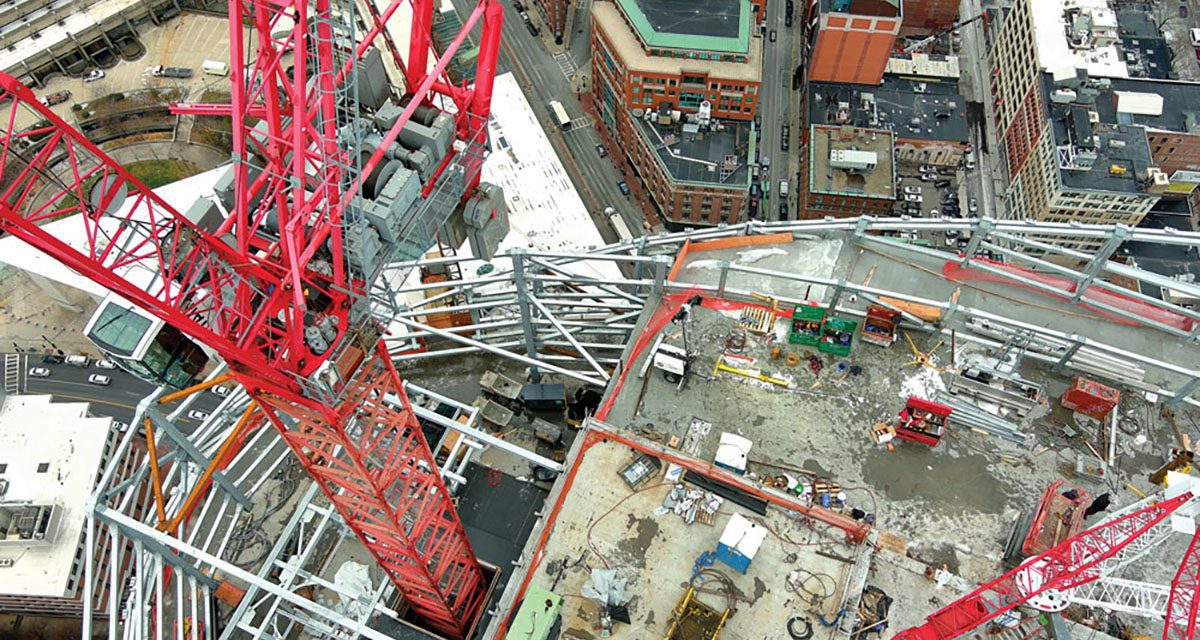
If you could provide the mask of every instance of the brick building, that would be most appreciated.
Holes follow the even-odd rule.
[[[537,10],[547,27],[554,35],[556,44],[563,44],[565,35],[567,30],[566,23],[568,12],[569,0],[532,0],[532,4]]]
[[[902,11],[900,0],[809,0],[805,22],[808,26],[800,64],[807,67],[808,81],[865,84],[877,84],[881,81],[901,27]]]
[[[802,147],[808,151],[800,154],[801,163],[799,175],[800,218],[805,219],[822,218],[826,216],[848,217],[866,215],[887,216],[891,213],[897,199],[893,133],[889,130],[861,128],[850,126],[811,125],[808,130]]]
[[[747,213],[750,180],[749,159],[753,143],[750,122],[756,114],[761,77],[762,38],[754,24],[755,6],[743,0],[702,0],[705,22],[681,18],[695,15],[698,3],[679,0],[619,0],[592,4],[592,92],[602,125],[629,160],[633,170],[658,212],[667,221],[697,225],[739,222]]]
[[[903,15],[902,34],[917,34],[950,27],[955,21],[959,8],[960,0],[903,0]]]

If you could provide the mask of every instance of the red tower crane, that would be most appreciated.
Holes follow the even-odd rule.
[[[217,352],[419,617],[439,634],[465,638],[483,605],[487,583],[380,337],[381,329],[369,314],[367,296],[378,268],[348,263],[347,234],[359,212],[354,199],[384,160],[385,151],[417,113],[439,98],[453,102],[455,144],[425,182],[421,197],[457,184],[451,206],[462,204],[477,186],[502,23],[502,6],[492,0],[480,0],[455,40],[428,73],[433,1],[414,0],[411,45],[404,60],[383,27],[404,0],[393,0],[380,15],[369,2],[318,0],[229,0],[232,104],[174,106],[176,113],[227,115],[232,119],[235,205],[215,229],[203,227],[173,208],[42,103],[17,79],[0,73],[0,230],[13,234]],[[346,126],[359,117],[357,74],[363,55],[378,42],[405,78],[403,110],[369,154],[347,137]],[[455,84],[444,73],[450,59],[476,25],[482,29],[474,87]],[[43,225],[66,217],[82,229],[83,243],[68,243]],[[369,30],[361,39],[353,38],[354,13],[366,5]],[[29,109],[39,122],[18,132],[18,114]],[[154,273],[151,284],[129,279],[131,266]],[[466,170],[447,171],[454,156],[473,152],[474,158],[457,158]]]
[[[1100,578],[1103,565],[1120,559],[1122,553],[1138,553],[1137,541],[1195,497],[1190,491],[1114,519],[1082,532],[1039,555],[1031,557],[1015,569],[928,616],[922,625],[896,633],[895,640],[951,640],[1020,606],[1028,604],[1051,611],[1066,603],[1061,593]],[[1197,580],[1200,575],[1200,552],[1197,548],[1198,533],[1185,556],[1172,588],[1167,625],[1163,640],[1192,640],[1195,626]]]

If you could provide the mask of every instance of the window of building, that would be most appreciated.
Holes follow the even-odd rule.
[[[7,464],[5,463],[0,463],[0,474],[1,474],[5,473],[7,468]]]
[[[37,473],[45,473],[48,471],[49,465],[48,463],[40,463],[37,468]]]

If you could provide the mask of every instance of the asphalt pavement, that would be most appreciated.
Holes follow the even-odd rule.
[[[767,33],[754,36],[763,38],[763,65],[757,112],[762,132],[759,149],[760,157],[770,158],[769,175],[761,179],[772,182],[769,197],[763,199],[759,217],[771,220],[778,219],[778,205],[782,201],[778,189],[779,179],[792,181],[795,170],[791,159],[796,156],[799,145],[798,114],[793,113],[792,75],[795,65],[801,20],[794,18],[792,27],[787,27],[785,22],[786,2],[768,2],[767,7]],[[782,126],[789,125],[790,133],[789,150],[785,152],[781,148]],[[788,197],[789,219],[795,219],[797,215],[794,198]],[[771,43],[769,35],[772,30],[776,32],[776,41]],[[801,6],[794,10],[793,17],[804,12]],[[794,187],[788,191],[794,193]]]
[[[623,215],[632,233],[642,236],[644,213],[633,198],[623,195],[617,186],[619,181],[626,179],[611,162],[619,150],[611,149],[608,157],[601,158],[596,147],[602,140],[591,119],[585,112],[576,89],[582,85],[579,75],[589,75],[589,55],[590,3],[577,6],[574,18],[575,33],[568,50],[556,57],[545,47],[541,38],[533,36],[526,30],[519,14],[512,5],[505,3],[505,37],[501,39],[498,73],[511,72],[515,74],[527,98],[606,242],[615,242],[617,237],[603,212],[606,207],[612,206]],[[572,128],[564,132],[556,125],[548,105],[551,100],[559,100],[572,121]],[[468,0],[452,0],[460,16],[467,16],[474,5]],[[478,42],[479,34],[477,29],[472,35]]]
[[[50,364],[41,362],[42,354],[21,354],[21,366],[18,371],[19,380],[18,387],[20,394],[48,394],[61,401],[80,401],[90,403],[92,415],[112,417],[117,420],[128,423],[132,421],[138,403],[157,387],[119,369],[101,369],[94,365],[84,368],[61,364]],[[217,407],[222,398],[206,390],[192,404],[190,408],[210,413]],[[100,373],[111,378],[111,383],[107,387],[88,383],[88,376]],[[197,421],[184,417],[177,421],[180,428],[189,429],[199,426]],[[44,378],[29,376],[29,370],[35,368],[47,368],[51,375]]]

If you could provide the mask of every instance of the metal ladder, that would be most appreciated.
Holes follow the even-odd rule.
[[[6,395],[17,395],[20,391],[20,378],[21,358],[20,354],[14,353],[6,353],[4,356],[4,391]]]

